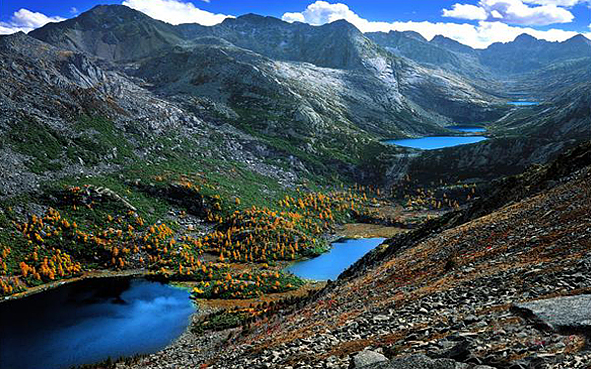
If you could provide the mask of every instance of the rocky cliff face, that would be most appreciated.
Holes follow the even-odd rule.
[[[437,68],[453,71],[461,75],[477,80],[484,80],[492,78],[491,73],[484,67],[480,64],[477,51],[467,46],[460,44],[455,41],[439,36],[430,41],[428,41],[421,36],[413,32],[406,32],[390,31],[389,33],[379,32],[371,33],[367,33],[366,36],[379,45],[383,47],[392,54],[400,55],[422,64]]]

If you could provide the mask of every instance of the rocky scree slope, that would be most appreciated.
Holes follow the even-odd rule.
[[[577,296],[578,301],[589,301],[591,290],[591,246],[589,242],[591,218],[591,141],[561,157],[553,165],[534,167],[522,175],[505,180],[491,197],[478,201],[470,209],[449,214],[431,222],[413,233],[389,240],[361,260],[302,308],[288,314],[278,315],[254,324],[240,335],[235,334],[231,345],[210,362],[212,367],[227,368],[267,367],[330,368],[361,367],[369,362],[375,367],[466,368],[589,368],[591,353],[586,342],[589,338],[588,305],[583,303],[572,311],[563,309],[572,306],[564,296]],[[544,312],[539,306],[544,304],[556,309],[556,316],[581,317],[588,319],[559,329],[543,322]]]
[[[293,183],[297,171],[306,173],[305,167],[295,158],[290,159],[293,164],[289,172],[268,162],[268,156],[287,158],[259,139],[242,133],[230,125],[204,119],[177,103],[157,96],[127,76],[116,71],[104,68],[104,63],[83,53],[57,48],[22,33],[0,37],[0,76],[4,82],[0,88],[0,197],[12,197],[26,192],[37,191],[42,184],[64,177],[93,176],[116,171],[128,165],[140,162],[146,165],[168,162],[172,157],[183,156],[187,161],[214,160],[238,162],[256,172],[276,178],[278,182]]]

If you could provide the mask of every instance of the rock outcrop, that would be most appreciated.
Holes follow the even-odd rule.
[[[566,335],[581,333],[591,337],[591,295],[587,294],[582,295],[568,296],[533,301],[514,304],[513,308],[515,311],[542,328]],[[576,276],[580,279],[585,278],[582,274]]]

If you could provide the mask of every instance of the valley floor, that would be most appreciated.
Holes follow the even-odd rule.
[[[547,185],[551,188],[462,225],[422,237],[418,243],[392,241],[389,246],[379,248],[372,257],[384,260],[363,266],[358,265],[356,275],[334,282],[304,307],[292,313],[277,314],[252,324],[250,328],[205,335],[190,344],[182,339],[163,353],[151,356],[135,366],[145,368],[180,367],[201,364],[216,368],[347,368],[360,362],[358,354],[392,360],[379,367],[405,368],[420,362],[426,368],[475,368],[479,365],[501,368],[589,368],[591,356],[588,346],[589,320],[550,328],[531,318],[537,313],[519,304],[529,301],[568,296],[578,296],[586,302],[591,290],[591,169],[586,167]],[[566,310],[559,300],[552,300],[551,315],[584,317],[590,313],[584,302]]]

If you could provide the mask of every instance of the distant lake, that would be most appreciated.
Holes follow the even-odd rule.
[[[481,127],[475,126],[450,126],[446,127],[446,128],[455,130],[463,132],[469,132],[473,133],[480,132],[486,132],[486,129]]]
[[[0,369],[58,369],[93,363],[112,358],[157,352],[179,337],[189,324],[194,308],[187,291],[167,285],[142,279],[109,278],[83,281],[66,285],[25,298],[0,304]]]
[[[330,251],[315,258],[295,263],[288,267],[287,271],[291,272],[299,277],[309,279],[321,281],[330,279],[335,280],[346,269],[353,264],[371,250],[383,242],[386,238],[365,238],[361,239],[348,239],[341,242],[334,242]]]
[[[530,101],[511,101],[507,103],[515,106],[532,106],[540,104],[538,102]]]
[[[419,149],[430,150],[469,144],[487,140],[487,138],[482,136],[430,136],[428,137],[410,139],[405,139],[389,140],[383,141],[384,143]]]

